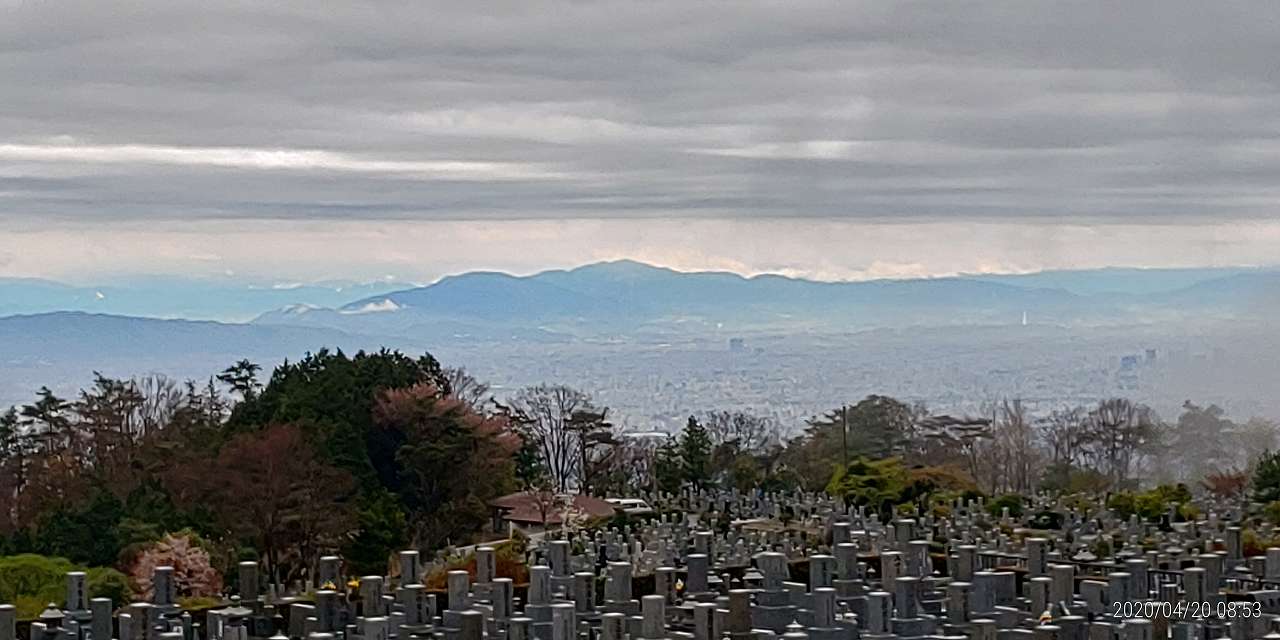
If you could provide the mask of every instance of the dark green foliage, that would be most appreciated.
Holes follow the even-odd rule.
[[[1059,462],[1048,465],[1041,476],[1040,486],[1041,490],[1057,494],[1090,493],[1099,493],[1105,490],[1109,483],[1107,476],[1093,469],[1081,468],[1066,462]]]
[[[1107,501],[1107,508],[1123,519],[1135,514],[1147,520],[1156,520],[1167,514],[1171,506],[1181,507],[1192,500],[1191,490],[1185,485],[1180,483],[1175,485],[1161,485],[1149,491],[1137,493],[1121,491],[1111,495]]]
[[[1049,530],[1058,530],[1062,528],[1063,515],[1059,512],[1047,510],[1043,510],[1034,514],[1030,520],[1030,526],[1036,529]]]
[[[655,480],[659,490],[668,493],[677,493],[683,481],[684,473],[683,464],[677,444],[673,440],[669,440],[660,446],[655,455]]]
[[[987,507],[988,513],[994,517],[1000,517],[1003,513],[1004,509],[1007,508],[1011,517],[1018,518],[1022,516],[1027,501],[1024,496],[1017,494],[1010,493],[1001,495],[994,498],[988,502]]]
[[[545,488],[550,485],[550,477],[536,441],[527,432],[518,432],[520,439],[520,447],[515,454],[515,476],[517,481],[522,489]]]
[[[320,445],[321,456],[331,463],[350,472],[369,490],[378,486],[394,492],[400,489],[394,456],[403,444],[402,435],[394,431],[374,428],[372,411],[378,391],[410,387],[422,383],[432,385],[443,394],[449,393],[449,383],[440,365],[430,354],[414,359],[395,351],[384,350],[374,353],[359,352],[350,358],[342,352],[323,349],[295,363],[285,363],[275,369],[268,383],[262,390],[238,405],[232,413],[229,424],[234,430],[251,430],[270,423],[295,423],[304,426]]]
[[[1280,450],[1275,451],[1265,450],[1257,461],[1253,478],[1253,499],[1258,502],[1269,503],[1280,499]]]
[[[826,490],[831,495],[843,498],[847,504],[866,506],[884,516],[891,515],[895,506],[903,502],[903,494],[909,482],[908,474],[897,457],[873,460],[861,457],[852,462],[846,467],[838,469],[829,482]]]
[[[408,527],[404,512],[394,496],[384,491],[376,491],[365,498],[358,512],[358,531],[354,538],[344,547],[342,555],[355,575],[382,574],[387,568],[387,560],[394,551],[404,548],[408,540]]]
[[[683,473],[683,479],[697,487],[705,487],[710,478],[711,474],[710,466],[712,450],[712,445],[707,430],[691,415],[679,439],[679,452]]]
[[[833,470],[860,456],[877,459],[901,454],[919,409],[888,396],[870,395],[852,406],[839,408],[811,421],[802,436],[789,444],[784,458],[787,464],[803,481],[804,487],[811,490],[821,490],[828,482]]]
[[[61,508],[46,514],[40,521],[34,536],[37,551],[45,555],[65,557],[77,562],[93,565],[110,566],[116,563],[120,545],[117,535],[117,527],[124,514],[123,504],[105,491],[96,491],[92,498],[79,509]]]
[[[246,359],[237,362],[226,369],[218,375],[217,379],[227,385],[244,400],[252,400],[261,386],[257,379],[257,374],[261,370],[261,366]]]
[[[34,618],[49,602],[65,606],[66,572],[80,570],[86,571],[86,587],[90,598],[109,597],[117,606],[125,602],[129,591],[128,582],[124,575],[113,569],[101,567],[86,568],[61,557],[52,557],[33,554],[22,554],[0,557],[0,602],[13,603],[18,606],[18,616],[22,619]]]
[[[120,572],[112,568],[106,567],[91,567],[86,570],[86,588],[90,598],[109,598],[118,606],[129,601],[131,590],[128,578]]]

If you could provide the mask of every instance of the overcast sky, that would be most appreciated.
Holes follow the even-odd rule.
[[[650,2],[244,3],[155,0],[124,2],[0,1],[0,274],[83,279],[102,272],[239,273],[296,278],[395,276],[421,280],[473,267],[527,271],[628,256],[674,266],[847,278],[1117,265],[1158,266],[1273,264],[1280,260],[1280,5],[1275,3],[1153,2]]]

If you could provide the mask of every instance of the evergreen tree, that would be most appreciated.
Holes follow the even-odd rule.
[[[257,379],[257,373],[261,370],[261,366],[246,359],[242,359],[229,367],[217,376],[218,380],[226,384],[235,392],[240,394],[243,399],[247,401],[252,400],[261,387]]]
[[[520,447],[516,452],[514,457],[515,467],[515,477],[523,490],[540,489],[549,486],[551,481],[536,439],[525,431],[517,429],[517,433],[520,438]]]
[[[683,481],[684,471],[679,448],[674,438],[669,438],[656,450],[654,464],[654,475],[658,490],[667,493],[677,493]]]
[[[20,454],[22,450],[22,443],[19,428],[19,420],[16,408],[11,407],[5,412],[0,415],[0,465]]]
[[[30,429],[30,435],[41,444],[41,449],[46,453],[51,453],[72,445],[74,440],[73,427],[69,414],[70,403],[54,394],[49,388],[42,386],[37,393],[37,401],[22,408],[21,413]]]
[[[1276,451],[1264,451],[1259,458],[1255,469],[1253,481],[1254,493],[1254,500],[1258,502],[1267,503],[1280,500],[1280,450]]]
[[[682,465],[684,479],[699,488],[704,487],[711,478],[711,465],[712,443],[707,431],[694,416],[690,416],[679,440],[679,454]]]

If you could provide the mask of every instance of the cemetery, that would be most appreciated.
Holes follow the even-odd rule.
[[[411,638],[451,640],[889,640],[893,639],[1054,640],[1196,640],[1280,638],[1280,547],[1247,556],[1239,506],[1203,504],[1203,515],[1183,519],[1175,510],[1155,520],[1038,496],[1028,510],[995,509],[982,499],[957,498],[948,507],[887,518],[822,494],[713,491],[687,487],[677,494],[646,495],[661,514],[652,519],[579,525],[570,518],[524,539],[524,569],[515,577],[498,575],[497,543],[428,558],[413,550],[400,552],[389,575],[348,576],[342,557],[323,556],[314,575],[290,584],[270,584],[255,561],[240,562],[235,586],[216,605],[188,611],[179,605],[172,567],[156,566],[148,601],[122,602],[87,597],[84,572],[67,572],[65,601],[52,603],[34,620],[17,621],[14,606],[0,606],[0,640],[407,640]],[[443,585],[428,586],[441,572]]]

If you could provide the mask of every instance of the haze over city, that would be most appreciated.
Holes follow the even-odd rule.
[[[1279,239],[1278,184],[1275,6],[1164,2],[1111,4],[1006,3],[745,3],[732,6],[673,3],[394,3],[329,7],[177,2],[4,4],[0,36],[5,109],[0,114],[0,320],[11,339],[0,400],[19,404],[43,383],[72,395],[93,371],[206,379],[248,348],[265,368],[324,346],[429,351],[506,389],[553,380],[588,386],[639,428],[678,427],[683,413],[736,402],[779,415],[793,428],[829,403],[880,390],[959,412],[1010,394],[1037,396],[1044,408],[1135,389],[1168,413],[1191,395],[1274,416],[1274,326]],[[193,343],[159,338],[179,326]]]
[[[0,640],[1271,640],[1280,635],[1280,2],[1182,0],[732,0],[259,1],[239,0],[0,0]]]

